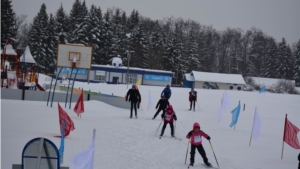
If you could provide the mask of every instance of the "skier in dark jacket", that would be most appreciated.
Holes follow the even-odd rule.
[[[191,110],[192,108],[192,103],[193,105],[193,110],[195,111],[195,103],[197,100],[197,93],[198,92],[194,91],[193,87],[189,93],[190,108],[189,110]]]
[[[165,89],[162,91],[161,96],[163,96],[167,99],[165,100],[169,100],[169,98],[170,98],[172,93],[169,85],[167,85]]]
[[[298,159],[299,162],[298,169],[300,169],[300,154],[299,152]]]
[[[158,102],[156,106],[156,110],[158,108],[157,112],[156,113],[152,119],[154,120],[161,110],[162,110],[164,115],[165,111],[165,110],[169,104],[168,100],[166,100],[164,96],[161,96],[161,98]]]
[[[137,90],[135,85],[132,85],[132,89],[129,89],[126,96],[125,100],[128,101],[128,95],[129,97],[129,102],[131,102],[131,109],[130,118],[132,118],[132,113],[134,107],[135,110],[135,116],[137,119],[137,102],[140,103],[141,101],[141,96],[139,92],[139,90]]]

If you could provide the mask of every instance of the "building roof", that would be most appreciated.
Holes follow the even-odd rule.
[[[164,73],[173,74],[173,72],[169,71],[161,70],[149,69],[139,68],[133,67],[129,67],[130,70],[135,70],[142,71],[151,72]],[[115,69],[127,70],[127,67],[124,66],[120,67],[115,67],[111,65],[94,65],[93,63],[92,67],[108,68]]]
[[[12,55],[16,56],[17,54],[14,50],[11,44],[7,44],[4,48],[6,49],[5,54],[8,55]],[[3,48],[1,51],[1,54],[3,54]]]
[[[223,83],[240,84],[245,84],[245,82],[242,76],[243,75],[235,74],[226,74],[220,73],[204,72],[192,71],[192,73],[194,77],[195,81],[213,82],[218,83]]]
[[[36,63],[30,51],[29,46],[27,46],[23,54],[20,58],[20,62],[31,63],[37,64]],[[25,55],[25,59],[24,61],[24,57]]]
[[[194,76],[191,75],[191,73],[187,73],[189,74],[185,74],[185,77],[187,81],[195,81]]]

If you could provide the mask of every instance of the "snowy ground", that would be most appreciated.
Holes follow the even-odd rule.
[[[70,166],[69,162],[72,156],[85,149],[90,145],[92,137],[92,129],[97,128],[95,159],[95,169],[105,168],[114,169],[182,169],[187,167],[184,163],[188,142],[185,136],[192,128],[193,122],[199,122],[202,130],[211,136],[211,141],[221,169],[288,169],[297,168],[298,163],[297,158],[299,151],[285,144],[283,161],[280,159],[281,155],[284,121],[285,114],[288,113],[289,120],[300,128],[300,96],[284,94],[260,94],[256,92],[228,91],[231,101],[230,107],[225,111],[222,121],[218,121],[218,112],[221,102],[221,98],[224,91],[220,90],[198,90],[198,102],[201,108],[196,107],[196,112],[186,111],[189,107],[188,96],[189,89],[183,88],[172,88],[172,96],[170,101],[176,112],[178,119],[176,126],[176,136],[183,141],[176,140],[170,137],[170,127],[167,127],[163,138],[159,139],[155,133],[160,123],[160,115],[154,120],[149,120],[155,113],[155,106],[164,87],[141,86],[140,91],[142,95],[142,110],[138,111],[139,119],[129,119],[129,110],[117,108],[98,101],[85,101],[85,112],[80,120],[72,110],[65,109],[73,120],[76,128],[65,140],[64,166]],[[14,164],[20,164],[22,149],[29,140],[36,137],[44,137],[50,139],[59,147],[61,139],[54,137],[60,134],[59,129],[57,103],[51,108],[46,106],[46,102],[17,101],[13,100],[2,100],[1,107],[1,150],[1,168],[8,169]],[[88,84],[76,81],[75,88],[82,87],[86,90],[90,89],[95,92],[112,93],[116,95],[124,96],[127,91],[126,85]],[[261,134],[257,142],[253,140],[250,148],[249,142],[254,112],[256,105],[262,119]],[[239,99],[242,105],[246,104],[246,110],[241,112],[240,117],[235,130],[229,127],[231,120],[231,110],[237,106]],[[203,144],[210,162],[215,166],[217,165],[208,141],[203,139]],[[205,168],[198,152],[195,159],[195,168]],[[153,106],[147,111],[149,91],[151,93]]]

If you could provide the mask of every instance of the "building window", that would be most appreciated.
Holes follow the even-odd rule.
[[[102,82],[105,82],[106,77],[102,75],[95,75],[95,80]]]
[[[136,83],[137,81],[137,74],[129,74],[129,83]]]
[[[105,73],[106,75],[105,71],[96,71],[95,74],[94,80],[102,82],[106,82],[106,78]]]

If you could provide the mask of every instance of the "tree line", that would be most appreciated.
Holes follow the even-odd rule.
[[[113,57],[120,57],[127,66],[128,59],[128,53],[130,53],[130,66],[151,69],[167,70],[175,73],[175,79],[179,83],[183,81],[183,75],[192,71],[217,72],[231,74],[240,74],[244,76],[250,76],[287,79],[300,79],[300,38],[298,43],[291,46],[287,44],[284,36],[280,42],[279,42],[259,29],[254,27],[247,31],[237,28],[228,28],[222,31],[218,31],[211,26],[204,25],[192,20],[187,20],[171,17],[160,20],[152,20],[141,15],[138,10],[134,10],[128,15],[119,8],[110,8],[103,12],[99,6],[92,5],[89,9],[86,5],[85,1],[75,0],[69,14],[65,11],[62,4],[55,14],[48,14],[46,10],[46,5],[42,4],[40,10],[34,18],[32,23],[24,23],[25,16],[16,16],[13,11],[10,0],[3,0],[1,3],[1,48],[5,45],[7,37],[10,36],[15,40],[14,46],[23,50],[28,44],[41,72],[48,74],[53,73],[55,68],[56,52],[58,43],[71,43],[87,45],[93,47],[92,64],[110,64]]]

